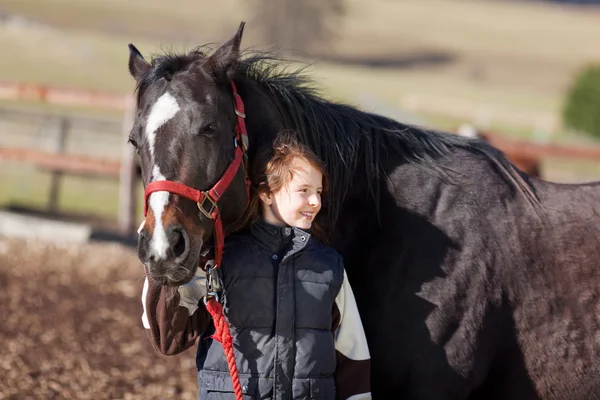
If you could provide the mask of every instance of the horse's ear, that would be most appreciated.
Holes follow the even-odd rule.
[[[128,44],[130,54],[129,55],[129,70],[132,76],[137,80],[139,80],[143,74],[151,68],[151,64],[146,61],[138,50],[133,44]]]
[[[238,61],[240,54],[240,48],[245,22],[242,21],[235,35],[229,40],[216,49],[208,59],[208,65],[214,75],[219,79],[227,79],[227,74]]]

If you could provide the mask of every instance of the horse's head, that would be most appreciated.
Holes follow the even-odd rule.
[[[217,201],[224,225],[233,222],[241,216],[246,205],[245,175],[243,166],[232,168],[233,164],[241,159],[241,151],[236,140],[236,129],[243,114],[234,108],[234,97],[231,80],[228,75],[238,60],[243,27],[243,22],[236,35],[208,56],[200,52],[193,52],[184,56],[163,56],[148,63],[134,46],[130,45],[129,69],[138,84],[138,109],[130,140],[140,156],[143,181],[146,188],[145,223],[139,234],[138,251],[140,258],[153,278],[163,284],[180,284],[190,280],[195,273],[208,240],[213,233],[216,215],[212,198]],[[165,186],[165,182],[173,182],[177,186]],[[203,195],[211,190],[211,199]],[[223,179],[230,182],[223,185]]]

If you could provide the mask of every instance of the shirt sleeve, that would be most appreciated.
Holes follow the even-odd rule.
[[[142,322],[152,344],[155,349],[166,355],[172,355],[177,354],[193,346],[197,338],[205,332],[209,325],[211,320],[210,316],[206,310],[201,304],[205,291],[200,284],[205,284],[195,279],[189,284],[178,287],[160,285],[150,277],[146,277],[142,293],[142,301],[143,309]]]
[[[335,340],[336,359],[337,363],[335,376],[336,384],[337,400],[371,400],[370,383],[370,355],[362,323],[353,293],[344,270],[344,278],[342,287],[335,300],[334,309],[334,324],[333,329]]]

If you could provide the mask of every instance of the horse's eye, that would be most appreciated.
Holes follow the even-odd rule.
[[[137,143],[134,139],[130,138],[128,139],[128,143],[132,144],[132,147],[133,145],[136,149],[138,148],[138,144]]]
[[[215,124],[208,124],[204,126],[200,129],[201,134],[202,133],[213,133],[217,131],[217,125]]]

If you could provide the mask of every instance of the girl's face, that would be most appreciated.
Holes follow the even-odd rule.
[[[296,158],[293,164],[294,173],[292,179],[278,191],[260,194],[262,205],[263,216],[266,222],[274,225],[295,227],[303,229],[309,229],[314,219],[321,208],[321,193],[323,189],[323,177],[320,171],[304,159]]]

